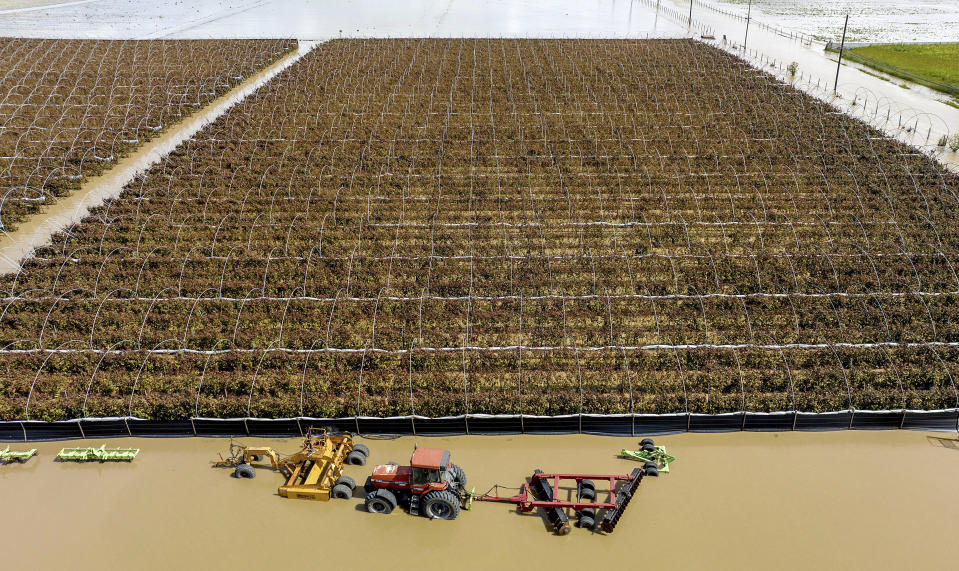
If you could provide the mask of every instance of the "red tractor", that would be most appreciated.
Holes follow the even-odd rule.
[[[394,463],[376,466],[367,484],[366,508],[370,513],[389,514],[399,505],[406,505],[413,516],[421,514],[432,519],[455,519],[462,509],[469,509],[474,495],[466,490],[466,475],[462,469],[451,462],[449,451],[435,448],[415,448],[408,466],[400,466]]]

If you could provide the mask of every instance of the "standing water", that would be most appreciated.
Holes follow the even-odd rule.
[[[568,536],[555,536],[539,514],[519,515],[511,505],[479,502],[454,521],[432,521],[397,510],[386,516],[366,513],[360,487],[354,499],[318,502],[280,498],[276,491],[283,480],[279,474],[259,468],[253,480],[232,479],[230,469],[212,469],[211,462],[230,449],[228,438],[120,439],[106,441],[108,447],[133,447],[142,449],[133,463],[65,463],[52,460],[61,447],[102,445],[104,441],[12,443],[12,448],[39,448],[39,455],[25,464],[0,465],[0,501],[6,515],[0,524],[6,569],[102,569],[117,566],[139,569],[273,569],[291,566],[361,569],[621,569],[651,566],[679,569],[810,569],[944,568],[954,553],[959,497],[953,490],[959,474],[959,445],[954,434],[931,434],[909,431],[842,431],[826,432],[683,434],[655,437],[677,459],[660,478],[645,478],[613,534],[603,535],[574,527]],[[408,463],[414,444],[450,449],[453,461],[465,468],[469,486],[482,494],[495,484],[517,487],[535,470],[626,474],[641,464],[616,457],[621,448],[637,449],[639,438],[513,435],[434,438],[360,439],[372,449],[368,466],[348,466],[344,472],[362,484],[376,463]],[[238,439],[238,443],[272,446],[283,454],[298,451],[301,440]]]
[[[809,34],[822,41],[838,41],[842,34],[844,16],[850,14],[850,23],[846,41],[875,43],[959,41],[959,1],[950,0],[752,0],[752,17],[757,21]],[[749,0],[715,0],[715,4],[720,8],[745,16]]]

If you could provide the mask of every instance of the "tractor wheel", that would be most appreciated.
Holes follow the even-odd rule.
[[[348,499],[352,498],[352,489],[348,486],[344,484],[336,484],[332,489],[330,494],[332,498],[337,499]]]
[[[654,446],[655,444],[653,439],[649,438],[645,438],[640,441],[640,445],[644,447],[648,444]]]
[[[422,508],[424,516],[434,519],[441,519],[450,520],[454,519],[459,515],[460,509],[460,504],[458,498],[451,492],[447,490],[431,491],[422,497]]]
[[[595,519],[595,508],[583,508],[579,513],[580,519],[587,518],[591,518]]]
[[[595,499],[596,495],[595,489],[584,487],[579,490],[579,499],[582,501],[591,501]]]
[[[257,454],[252,456],[252,460],[256,462],[260,462],[263,460],[264,456],[259,454]]]
[[[353,465],[358,465],[360,466],[365,465],[367,459],[366,455],[359,451],[354,450],[347,455],[345,460],[346,464]]]
[[[380,489],[367,496],[365,502],[367,511],[371,513],[384,514],[389,514],[397,507],[397,500],[393,493],[388,490]]]
[[[466,489],[467,480],[465,471],[459,466],[453,463],[452,468],[454,475],[454,482],[462,489]]]
[[[370,451],[368,447],[362,444],[354,444],[352,448],[353,451],[358,451],[363,453],[364,455],[368,457],[370,455]]]
[[[350,477],[346,475],[342,475],[335,481],[334,486],[344,485],[348,487],[351,492],[356,488],[356,484],[354,480]]]
[[[243,463],[237,466],[234,472],[234,476],[237,478],[251,479],[255,477],[255,469],[251,465]]]
[[[652,444],[647,443],[642,446],[642,450],[646,452],[654,452],[656,449],[654,445]]]
[[[595,525],[594,518],[587,516],[579,518],[579,527],[587,529],[593,529]]]

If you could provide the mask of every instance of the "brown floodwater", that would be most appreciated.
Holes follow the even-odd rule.
[[[4,568],[253,569],[297,565],[357,569],[385,565],[401,569],[627,568],[644,564],[677,569],[801,569],[946,568],[954,553],[959,511],[959,445],[954,434],[903,431],[843,432],[682,434],[657,437],[678,458],[669,474],[646,479],[613,534],[603,535],[576,528],[564,538],[551,533],[540,515],[519,515],[510,505],[478,502],[455,521],[432,521],[397,510],[387,516],[365,513],[361,499],[325,502],[284,499],[275,494],[283,477],[261,468],[254,480],[234,480],[227,469],[211,469],[211,461],[228,449],[228,438],[122,439],[12,444],[13,449],[37,447],[41,453],[26,464],[0,466]],[[589,436],[516,436],[360,439],[372,448],[370,463],[406,462],[414,444],[448,448],[479,493],[496,484],[519,486],[535,467],[549,471],[627,473],[639,464],[615,457],[622,447],[636,448],[636,439]],[[139,457],[130,464],[75,464],[53,461],[60,447],[101,445],[142,448]],[[245,444],[268,444],[285,453],[297,451],[300,439],[244,439]],[[345,472],[361,483],[373,467],[349,466]]]

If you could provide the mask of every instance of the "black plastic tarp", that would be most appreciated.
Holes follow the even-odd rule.
[[[56,440],[119,437],[241,436],[290,437],[301,435],[311,426],[371,435],[403,435],[414,434],[432,436],[475,434],[480,435],[513,434],[588,434],[618,436],[633,436],[688,432],[773,431],[811,431],[853,429],[906,429],[954,432],[959,426],[959,409],[929,411],[911,410],[887,411],[839,411],[826,413],[780,412],[767,413],[743,412],[709,415],[704,414],[527,416],[521,415],[473,415],[437,418],[417,417],[399,417],[381,418],[369,417],[328,419],[316,418],[271,419],[253,418],[216,419],[200,418],[170,421],[158,421],[135,418],[89,418],[51,422],[30,420],[16,421],[0,421],[0,441]]]

